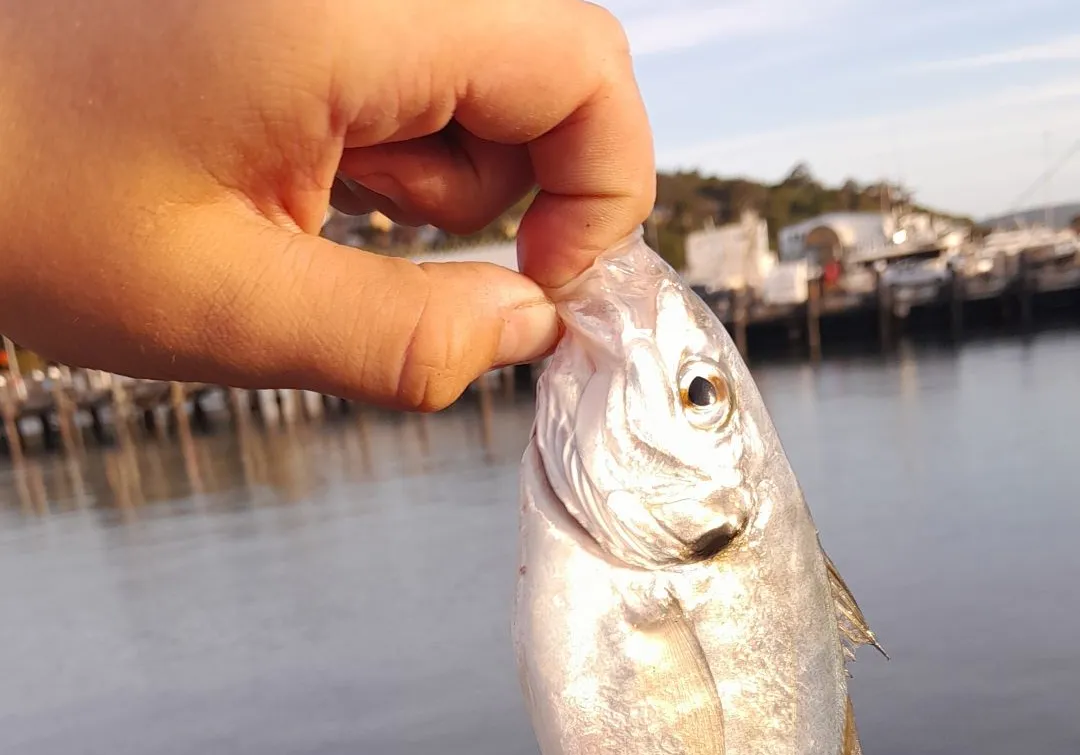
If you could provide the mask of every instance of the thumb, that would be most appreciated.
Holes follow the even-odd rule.
[[[112,318],[91,317],[109,305],[101,299],[64,304],[75,321],[96,319],[94,351],[84,351],[86,338],[68,338],[67,352],[83,363],[136,376],[216,383],[252,388],[302,388],[400,409],[434,411],[452,404],[470,382],[492,367],[531,361],[551,349],[559,333],[554,309],[535,282],[506,268],[484,263],[435,263],[418,265],[406,260],[375,255],[273,224],[253,215],[214,211],[175,226],[165,252],[113,272],[124,277],[122,311],[114,302]]]
[[[238,381],[296,386],[398,408],[425,411],[440,410],[456,400],[468,384],[490,368],[534,360],[550,350],[559,332],[554,308],[537,285],[514,271],[486,263],[413,263],[404,259],[381,256],[336,244],[326,239],[275,227],[258,232],[248,227],[236,241],[240,253],[229,259],[229,268],[207,298],[204,311],[213,316],[202,332],[215,332],[217,337],[206,344],[209,353]]]

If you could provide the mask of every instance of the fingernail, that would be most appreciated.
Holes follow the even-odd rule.
[[[557,314],[554,306],[547,299],[517,306],[504,312],[504,326],[495,359],[495,367],[500,367],[531,362],[540,358],[549,352],[557,340],[559,331]]]

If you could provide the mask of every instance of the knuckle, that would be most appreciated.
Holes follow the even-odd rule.
[[[452,370],[448,371],[443,365],[418,360],[414,361],[409,360],[401,371],[395,396],[396,403],[408,411],[433,412],[447,408],[457,400],[463,389],[455,378]]]
[[[433,403],[431,388],[433,381],[431,368],[424,366],[418,366],[406,364],[403,368],[399,376],[395,399],[403,408],[413,411],[424,411],[430,409]]]
[[[434,288],[429,279],[429,285],[418,315],[408,334],[394,391],[394,401],[407,410],[425,412],[440,411],[455,402],[465,388],[461,375],[468,347],[452,319],[439,312],[433,301]],[[430,269],[430,262],[418,266],[427,274]]]

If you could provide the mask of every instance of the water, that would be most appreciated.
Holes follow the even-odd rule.
[[[82,465],[41,457],[18,470],[0,469],[0,742],[5,755],[448,753],[536,754],[517,686],[508,631],[515,558],[517,461],[531,422],[530,400],[499,406],[486,449],[474,408],[427,419],[354,419],[269,433],[219,428],[212,436],[88,454]],[[1059,334],[941,351],[793,366],[761,367],[758,378],[829,549],[893,659],[890,663],[865,648],[853,669],[855,702],[867,755],[1055,755],[1080,751],[1080,652],[1073,582],[1080,573],[1077,374],[1080,334]]]

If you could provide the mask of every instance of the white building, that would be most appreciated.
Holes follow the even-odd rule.
[[[784,261],[791,261],[810,257],[813,261],[824,263],[832,259],[843,259],[853,254],[861,254],[884,247],[891,242],[896,231],[896,222],[890,214],[867,212],[836,212],[822,215],[781,229],[778,234],[779,257]]]
[[[921,212],[903,213],[839,212],[822,215],[783,229],[778,234],[781,260],[806,259],[823,264],[832,259],[843,261],[865,261],[880,257],[902,256],[931,246],[947,249],[955,249],[965,244],[971,229],[944,218]]]
[[[714,291],[723,289],[758,288],[776,264],[775,254],[769,249],[767,222],[753,213],[748,212],[743,214],[740,222],[718,227],[709,228],[688,234],[685,243],[685,268],[682,272],[684,280],[691,285]]]

